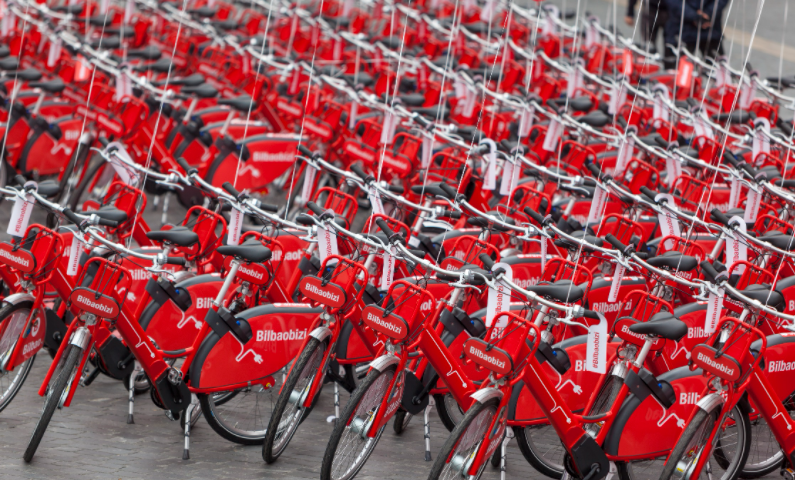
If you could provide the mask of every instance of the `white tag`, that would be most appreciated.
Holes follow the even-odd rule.
[[[414,236],[410,236],[407,241],[408,244],[413,248],[417,249],[419,248],[421,243],[420,242],[419,238]]]
[[[727,84],[728,77],[727,72],[723,63],[718,63],[715,72],[714,87],[718,88],[722,87]]]
[[[453,83],[454,92],[455,98],[461,99],[465,97],[466,93],[466,86],[462,80],[456,78]]]
[[[116,86],[115,99],[117,102],[122,100],[123,97],[128,96],[132,96],[132,87],[131,80],[124,72],[120,72],[116,77]]]
[[[482,188],[485,190],[494,190],[496,187],[497,161],[497,157],[496,152],[491,152],[484,155],[484,160],[486,163],[483,184]]]
[[[115,157],[111,157],[110,163],[120,180],[126,185],[137,186],[138,182],[138,178],[136,174],[131,171],[122,161]],[[114,154],[123,158],[126,162],[135,163],[121,142],[111,142],[106,149],[115,150]]]
[[[50,42],[48,53],[47,63],[47,67],[51,68],[55,66],[60,58],[62,49],[62,41],[59,37],[54,41]]]
[[[67,276],[73,276],[77,275],[79,268],[79,263],[80,253],[82,252],[81,243],[82,243],[79,232],[76,232],[73,236],[72,242],[70,246],[67,270]]]
[[[503,164],[502,177],[500,188],[500,195],[505,196],[510,195],[517,186],[519,178],[519,174],[521,169],[517,167],[509,161],[505,161]]]
[[[543,36],[548,36],[557,34],[557,25],[554,20],[560,17],[560,12],[557,6],[551,5],[546,5],[547,17],[546,15],[545,21],[542,27],[542,32]]]
[[[349,17],[353,9],[355,4],[355,0],[344,0],[342,10],[342,17],[345,18]]]
[[[715,137],[712,128],[707,124],[706,119],[702,118],[703,113],[701,114],[697,114],[694,118],[694,123],[693,127],[696,134],[696,136],[702,136],[714,140]]]
[[[397,119],[392,112],[387,112],[384,119],[381,135],[380,143],[386,145],[391,144],[394,137],[395,131],[397,124]]]
[[[605,191],[599,186],[596,186],[594,191],[593,200],[591,204],[587,221],[588,224],[598,223],[602,216],[602,208],[606,199],[607,195]]]
[[[716,330],[722,307],[723,299],[725,292],[723,288],[719,288],[718,291],[719,295],[717,296],[711,292],[709,296],[708,303],[707,317],[706,315],[704,330],[706,334],[709,335],[715,332]]]
[[[541,271],[543,272],[546,264],[547,252],[547,238],[542,236],[541,239],[540,249],[541,261]]]
[[[489,287],[487,308],[486,323],[487,328],[492,326],[494,318],[499,313],[510,309],[511,295],[511,288],[502,281],[496,282],[497,289]],[[492,270],[494,271],[500,268],[505,270],[504,278],[512,282],[512,269],[510,265],[503,263],[495,263]],[[497,324],[497,328],[501,328],[505,326]]]
[[[389,289],[393,282],[395,267],[395,257],[396,253],[395,247],[391,246],[383,253],[383,260],[380,289],[385,290]]]
[[[626,102],[627,94],[627,90],[623,82],[619,82],[613,85],[611,89],[611,94],[610,99],[608,105],[608,113],[613,115],[617,114],[622,105]]]
[[[233,207],[230,213],[230,220],[228,228],[227,245],[238,245],[240,240],[243,220],[244,214],[239,209]]]
[[[100,15],[105,15],[109,8],[109,0],[101,0],[100,3],[99,8],[98,10]]]
[[[318,227],[319,255],[321,262],[331,255],[338,255],[337,238],[335,232],[326,228]]]
[[[557,145],[559,139],[562,134],[563,128],[562,124],[557,120],[554,116],[550,121],[548,128],[542,147],[545,151],[552,152],[556,151]]]
[[[586,345],[586,370],[600,374],[605,374],[606,368],[607,321],[601,313],[596,314],[601,318],[598,324],[589,327]]]
[[[747,261],[747,246],[742,240],[740,234],[735,231],[732,235],[726,237],[725,246],[726,250],[725,255],[726,264],[730,273],[742,274],[745,269],[745,265],[740,265],[735,271],[732,268],[735,262],[742,261]],[[730,220],[730,224],[736,224],[735,229],[746,233],[746,223],[738,216],[733,216]]]
[[[301,200],[305,203],[311,200],[312,193],[314,186],[314,182],[317,171],[311,164],[307,164],[305,169],[304,176],[304,182],[302,188]]]
[[[620,288],[621,283],[625,272],[625,268],[623,265],[617,264],[615,270],[608,298],[608,302],[612,303],[616,301]]]
[[[660,92],[654,96],[653,107],[653,119],[655,120],[659,119],[668,122],[669,120],[669,109],[662,97],[668,98],[669,96],[668,90],[666,86],[660,83],[655,86],[655,90]]]
[[[432,144],[433,140],[431,137],[423,136],[422,145],[422,152],[421,163],[422,169],[427,169],[431,163],[432,155]]]
[[[745,222],[749,223],[753,223],[756,221],[761,201],[761,195],[753,189],[749,188],[747,196],[745,212],[743,217]]]
[[[739,109],[749,109],[753,101],[755,96],[756,86],[755,82],[751,79],[748,80],[750,81],[742,83],[739,101]]]
[[[357,121],[358,103],[354,101],[351,105],[349,120],[349,129],[354,129]]]
[[[24,200],[18,197],[15,198],[7,233],[10,235],[19,237],[23,236],[28,226],[31,214],[35,204],[35,198],[31,195],[26,195],[27,201]]]
[[[462,114],[465,118],[471,118],[474,114],[477,97],[476,93],[467,89],[466,90],[463,107]]]
[[[14,21],[14,15],[11,11],[7,11],[0,22],[0,36],[5,37],[9,35],[10,31],[13,27]]]
[[[582,88],[583,84],[582,76],[582,72],[575,66],[573,70],[568,74],[567,91],[567,96],[570,101],[574,96],[576,91]]]
[[[372,213],[375,214],[385,215],[385,211],[379,194],[375,187],[371,186],[369,189],[368,194],[369,200],[372,206]]]
[[[523,109],[520,115],[520,119],[518,133],[519,138],[527,138],[531,129],[533,125],[534,117],[534,109],[535,108],[531,107],[527,109]]]
[[[676,237],[681,237],[681,232],[679,223],[677,219],[671,216],[660,213],[658,216],[658,221],[661,232],[661,237],[665,237],[669,236]],[[664,199],[668,202],[669,205],[675,205],[673,196],[669,194],[658,194],[655,198],[656,203]],[[671,249],[674,246],[672,241],[670,239],[667,244],[663,246],[667,249]]]
[[[588,21],[585,32],[585,48],[588,49],[595,45],[599,42],[599,33],[594,22],[597,20],[589,18]]]
[[[752,148],[752,163],[755,161],[759,153],[763,153],[770,154],[770,143],[769,138],[764,135],[762,131],[769,133],[770,129],[770,125],[769,120],[763,117],[759,117],[754,122],[756,127],[754,134]]]
[[[123,23],[125,24],[129,24],[133,15],[135,11],[135,0],[127,0],[125,7]]]
[[[678,157],[670,156],[666,158],[666,166],[667,176],[666,180],[669,187],[673,187],[675,180],[680,177],[682,173],[681,164]]]
[[[631,160],[634,149],[634,137],[626,137],[620,148],[617,158],[616,166],[614,171],[616,175],[622,174],[624,170],[627,166]]]
[[[480,16],[480,20],[485,23],[490,23],[493,15],[495,11],[495,5],[494,0],[486,0],[486,4],[481,10]]]
[[[728,208],[729,209],[735,208],[739,200],[740,188],[740,181],[736,178],[732,177],[730,184],[730,197],[729,201]]]

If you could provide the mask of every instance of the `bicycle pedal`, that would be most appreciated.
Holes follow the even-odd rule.
[[[795,471],[791,468],[782,468],[781,473],[782,477],[786,480],[795,480]]]

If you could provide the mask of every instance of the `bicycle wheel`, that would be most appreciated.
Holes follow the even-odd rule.
[[[395,434],[399,435],[403,433],[413,417],[414,416],[401,408],[396,412],[393,423],[393,429]]]
[[[373,437],[366,436],[384,398],[388,393],[389,386],[396,372],[396,364],[383,371],[372,369],[351,396],[333,430],[321,466],[321,480],[348,480],[352,478],[360,471],[373,451],[387,425],[382,426]]]
[[[11,354],[21,331],[24,327],[32,307],[32,302],[27,301],[16,304],[7,304],[0,308],[0,328],[5,327],[5,331],[0,339],[0,362]],[[7,407],[19,391],[31,369],[35,358],[35,354],[11,371],[0,371],[0,411]]]
[[[112,180],[112,168],[102,169],[107,164],[102,157],[94,156],[88,159],[89,164],[86,168],[86,172],[82,179],[70,194],[68,201],[70,209],[76,211],[78,206],[85,200],[102,198]],[[89,187],[95,179],[100,173],[102,177],[96,184],[95,192],[90,191]]]
[[[82,356],[83,350],[75,345],[70,345],[67,358],[60,369],[55,374],[57,377],[52,387],[48,389],[45,399],[44,407],[40,418],[35,427],[32,435],[23,457],[24,461],[28,463],[32,460],[55,411],[61,405],[67,385],[74,379],[77,372],[77,368]]]
[[[435,394],[434,397],[435,404],[440,420],[451,433],[464,417],[465,413],[453,396],[449,392],[442,394]]]
[[[261,445],[265,436],[266,428],[277,399],[281,381],[281,374],[273,375],[274,384],[269,387],[259,384],[240,389],[197,395],[203,415],[213,430],[227,440],[244,445]]]
[[[316,375],[321,371],[321,364],[328,347],[328,342],[320,341],[315,338],[311,338],[299,356],[285,380],[277,399],[265,434],[262,451],[263,460],[268,464],[274,462],[286,448],[301,422],[310,412],[312,407],[301,406]]]
[[[762,416],[752,412],[750,418],[751,432],[751,446],[748,457],[740,473],[739,478],[750,479],[759,478],[779,470],[784,460],[784,455],[781,448],[765,420]],[[791,415],[794,412],[787,412]]]
[[[700,409],[679,438],[667,461],[662,465],[660,479],[686,479],[695,480],[691,472],[703,453],[712,454],[712,459],[706,464],[698,478],[727,480],[737,478],[750,450],[750,424],[747,414],[747,409],[739,404],[728,413],[721,425],[716,425],[720,412],[720,404],[708,412]],[[653,467],[659,466],[659,462],[636,462],[616,464],[621,478],[649,478],[656,477],[656,471]],[[709,453],[707,441],[712,431],[717,428],[718,432],[715,451]],[[622,470],[629,471],[631,476],[622,475]]]
[[[484,403],[474,402],[463,418],[450,435],[437,456],[428,478],[430,480],[464,478],[476,480],[480,477],[489,461],[484,461],[476,475],[465,475],[471,467],[471,462],[484,442],[488,435],[488,428],[497,412],[498,400],[492,399]]]

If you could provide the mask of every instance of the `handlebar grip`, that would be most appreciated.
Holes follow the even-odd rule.
[[[414,121],[415,121],[420,124],[423,128],[427,128],[429,126],[433,124],[434,123],[430,120],[426,118],[421,115],[418,115],[414,117]]]
[[[776,179],[775,184],[786,188],[791,188],[795,187],[795,180],[790,180]]]
[[[193,166],[192,168],[188,163],[185,158],[181,157],[176,160],[176,161],[180,167],[182,167],[186,173],[190,173],[191,170],[193,170]]]
[[[601,319],[596,311],[584,309],[582,313],[582,317],[599,320],[601,320]]]
[[[612,234],[607,234],[605,238],[605,240],[617,249],[621,251],[622,252],[624,252],[628,247],[625,245],[620,241]]]
[[[633,254],[643,260],[647,260],[649,257],[649,253],[647,252],[636,252]]]
[[[727,226],[729,225],[729,220],[730,220],[728,216],[716,208],[713,208],[711,212],[711,217],[715,220],[724,225]]]
[[[388,239],[394,236],[395,234],[394,232],[383,218],[376,218],[375,222],[381,230],[383,232],[387,235]]]
[[[482,252],[479,256],[479,258],[483,265],[487,270],[492,271],[494,266],[494,262],[492,258],[487,254]]]
[[[586,168],[597,178],[600,178],[601,174],[601,170],[598,165],[597,165],[593,162],[586,164]]]
[[[350,166],[350,170],[352,171],[363,180],[365,180],[370,176],[368,175],[367,175],[359,164],[353,164]]]
[[[79,225],[82,223],[82,219],[76,214],[68,208],[64,208],[62,212],[65,217],[71,222],[77,225]]]
[[[99,217],[98,224],[102,226],[105,226],[113,228],[117,227],[120,223],[117,221],[106,219]]]
[[[301,213],[296,216],[296,223],[309,226],[314,225],[314,219],[310,216],[306,214],[302,213]]]
[[[488,153],[490,150],[490,146],[487,144],[483,144],[485,145],[480,145],[472,150],[472,154],[481,155]]]
[[[319,216],[323,214],[324,212],[325,211],[314,202],[309,200],[306,204],[307,208],[313,212],[314,214]]]
[[[167,259],[166,263],[172,265],[177,265],[184,266],[186,263],[186,259],[183,257],[169,256]]]
[[[441,215],[441,216],[446,217],[457,220],[461,218],[462,216],[461,212],[452,210],[444,210]]]
[[[425,258],[427,254],[427,252],[423,250],[409,249],[412,255],[421,259]]]
[[[14,179],[17,184],[21,186],[24,186],[27,181],[24,177],[24,176],[18,174],[16,175],[15,175]]]
[[[737,168],[740,163],[741,163],[732,152],[728,150],[724,150],[723,159],[734,167]]]
[[[718,273],[715,269],[712,264],[705,260],[706,261],[702,261],[700,265],[705,277],[710,281],[714,283],[716,278],[718,277]]]
[[[756,177],[758,173],[752,166],[746,163],[744,163],[739,167],[748,173],[752,178]]]
[[[648,197],[653,201],[655,201],[655,199],[658,194],[658,193],[652,190],[645,186],[641,186],[640,189],[641,192]]]
[[[386,188],[393,193],[399,194],[403,194],[405,190],[402,186],[397,185],[389,184]]]
[[[311,158],[314,156],[313,155],[312,151],[308,149],[305,145],[298,145],[297,150],[302,154],[307,157]]]
[[[454,200],[457,194],[457,191],[452,187],[446,183],[442,182],[438,184],[442,191],[443,191],[448,195],[449,199]]]
[[[539,224],[543,226],[544,222],[544,217],[540,214],[534,210],[529,207],[525,207],[524,209],[524,213],[531,217],[534,220]]]
[[[222,186],[229,194],[237,198],[240,194],[240,192],[236,190],[236,188],[229,182],[223,182]]]
[[[262,203],[260,205],[260,209],[270,212],[274,213],[278,213],[280,209],[280,207],[275,205]]]

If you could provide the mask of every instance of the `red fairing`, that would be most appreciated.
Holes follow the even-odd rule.
[[[237,280],[248,282],[257,285],[264,285],[268,283],[270,279],[270,275],[267,269],[263,265],[252,263],[241,263],[237,271],[236,276]],[[225,261],[225,269],[229,269],[234,257],[228,256]]]
[[[44,313],[44,309],[38,308],[29,328],[27,336],[23,338],[18,348],[18,353],[15,357],[13,364],[6,365],[6,370],[12,370],[29,358],[36,354],[40,350],[43,345],[43,341],[46,330],[46,319]]]
[[[295,358],[307,337],[318,324],[320,310],[301,304],[281,304],[256,307],[240,314],[237,318],[248,322],[253,336],[251,341],[244,345],[233,335],[228,334],[219,339],[214,333],[204,340],[191,368],[192,387],[203,389],[210,389],[265,380],[279,371]]]
[[[387,336],[395,340],[402,340],[408,335],[409,331],[407,322],[401,317],[393,313],[386,315],[384,309],[371,305],[364,308],[361,315],[362,320],[371,328],[382,334]]]
[[[31,253],[21,248],[13,252],[13,245],[7,242],[0,243],[0,262],[11,267],[25,273],[31,273],[35,268],[36,262]]]
[[[691,360],[694,365],[702,369],[712,375],[715,375],[723,379],[731,381],[739,380],[742,370],[739,365],[734,359],[727,355],[717,356],[715,349],[707,345],[702,344],[696,346],[691,353]]]
[[[345,291],[337,285],[332,283],[323,286],[320,278],[308,276],[302,279],[299,285],[299,289],[302,294],[311,300],[333,308],[340,308],[345,304],[346,300]]]
[[[119,313],[119,305],[115,300],[105,295],[97,295],[92,291],[81,287],[75,289],[70,296],[70,301],[74,308],[96,315],[101,318],[112,319],[117,317]]]
[[[471,338],[464,343],[464,353],[470,360],[483,367],[502,375],[504,375],[512,371],[513,367],[513,363],[509,354],[503,350],[497,347],[488,348],[488,344],[482,340],[477,338]]]

